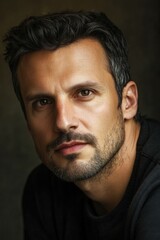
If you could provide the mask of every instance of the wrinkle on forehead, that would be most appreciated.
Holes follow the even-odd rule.
[[[18,69],[18,76],[20,80],[20,85],[25,91],[32,86],[32,92],[34,88],[41,92],[42,90],[47,91],[53,84],[55,81],[58,90],[58,86],[57,84],[61,85],[65,88],[72,86],[76,84],[80,84],[84,81],[102,81],[107,74],[111,75],[107,67],[108,63],[104,49],[98,41],[93,39],[83,39],[66,46],[58,49],[54,51],[43,50],[26,54],[21,58]],[[41,85],[41,89],[38,89],[40,85]]]

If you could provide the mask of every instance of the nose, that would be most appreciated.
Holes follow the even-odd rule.
[[[55,125],[55,128],[56,132],[69,132],[71,129],[72,131],[74,130],[79,127],[78,126],[79,122],[77,116],[75,115],[73,103],[70,101],[66,99],[57,100],[56,107]]]

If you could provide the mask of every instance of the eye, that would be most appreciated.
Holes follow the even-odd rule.
[[[40,99],[40,100],[36,102],[40,104],[39,105],[43,106],[44,105],[50,104],[51,102],[49,99],[45,98],[44,99]]]
[[[79,97],[87,97],[93,94],[93,91],[89,89],[83,89],[79,91],[78,94]]]
[[[41,99],[37,99],[37,100],[33,102],[33,105],[34,109],[38,110],[42,110],[42,109],[47,107],[48,105],[52,104],[53,101],[49,98],[39,98]]]

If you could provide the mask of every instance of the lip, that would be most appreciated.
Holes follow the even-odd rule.
[[[74,141],[70,142],[61,144],[56,148],[55,147],[55,152],[57,152],[63,155],[66,155],[73,154],[79,151],[88,144],[86,143],[87,142]]]

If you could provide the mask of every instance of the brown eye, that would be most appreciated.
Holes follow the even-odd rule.
[[[45,105],[50,104],[52,102],[48,99],[42,99],[37,102],[37,103],[42,106]]]
[[[82,97],[86,97],[91,95],[92,93],[92,91],[88,89],[84,89],[80,91],[78,95]]]
[[[33,101],[33,105],[34,109],[38,109],[36,110],[40,109],[38,110],[46,108],[48,105],[52,104],[52,100],[49,98],[41,98],[39,99],[34,102]]]

